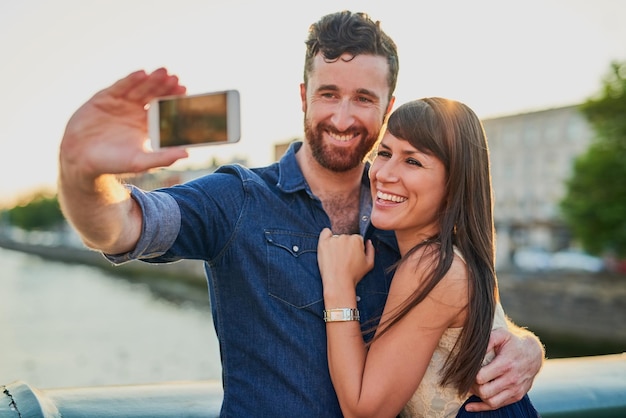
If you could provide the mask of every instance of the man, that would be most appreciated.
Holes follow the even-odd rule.
[[[362,161],[374,145],[385,117],[391,111],[398,70],[396,44],[367,15],[345,11],[323,17],[310,27],[301,95],[305,135],[305,142],[293,144],[280,162],[253,170],[234,165],[222,167],[215,173],[176,187],[147,192],[120,184],[114,174],[137,172],[170,164],[188,154],[180,149],[146,150],[145,106],[153,97],[185,93],[177,78],[161,68],[150,74],[137,71],[100,92],[83,105],[69,121],[60,149],[59,195],[63,211],[89,247],[100,250],[117,263],[139,258],[151,262],[169,262],[185,258],[204,260],[209,285],[213,318],[220,344],[224,387],[223,416],[342,416],[327,368],[322,286],[316,259],[318,233],[327,226],[337,233],[359,233],[372,240],[376,248],[376,267],[358,284],[359,308],[364,329],[375,323],[383,308],[391,277],[385,269],[398,259],[397,246],[392,233],[375,230],[368,221],[371,204],[366,166]],[[485,403],[472,407],[487,409],[519,400],[529,388],[544,359],[539,341],[529,333],[518,336],[502,331],[491,337],[501,354],[479,374],[477,391]]]

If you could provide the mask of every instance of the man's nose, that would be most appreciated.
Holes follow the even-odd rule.
[[[340,100],[337,104],[333,112],[331,120],[335,128],[339,131],[345,131],[353,125],[355,120],[354,113],[353,105],[351,101],[346,99],[347,100]]]

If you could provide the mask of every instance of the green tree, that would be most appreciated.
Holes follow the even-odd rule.
[[[572,175],[566,184],[566,193],[560,205],[565,219],[573,234],[588,252],[599,255],[608,251],[620,257],[626,257],[626,62],[612,62],[608,75],[604,78],[601,92],[597,97],[589,99],[581,105],[580,109],[593,128],[595,136],[588,150],[576,159]]]
[[[58,202],[57,195],[49,196],[39,191],[14,207],[8,210],[8,221],[13,225],[26,230],[47,230],[52,229],[62,223],[64,219]]]

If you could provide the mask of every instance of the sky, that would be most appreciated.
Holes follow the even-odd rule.
[[[524,1],[474,0],[411,1],[401,0],[318,0],[314,2],[235,0],[24,0],[0,4],[0,79],[3,83],[0,107],[0,206],[10,206],[39,188],[55,191],[59,145],[66,123],[76,109],[96,92],[137,69],[150,71],[163,66],[178,75],[190,94],[235,88],[241,93],[242,137],[238,144],[192,149],[190,158],[175,167],[197,166],[213,159],[246,158],[249,165],[263,165],[273,161],[273,146],[302,136],[302,115],[299,94],[308,26],[325,14],[345,9],[369,13],[397,43],[400,59],[400,72],[396,93],[396,105],[424,96],[442,96],[462,101],[474,109],[481,119],[577,104],[597,93],[612,60],[626,61],[626,1],[619,0],[528,0]]]

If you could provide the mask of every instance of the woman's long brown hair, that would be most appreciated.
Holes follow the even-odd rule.
[[[444,98],[432,97],[409,102],[396,109],[390,116],[386,128],[394,137],[407,141],[419,151],[436,157],[445,165],[447,177],[447,193],[439,212],[439,234],[418,245],[409,251],[399,263],[405,262],[410,255],[420,248],[426,247],[425,252],[433,255],[436,261],[427,268],[429,272],[423,283],[392,316],[379,325],[383,325],[372,341],[376,340],[425,298],[447,273],[451,266],[454,256],[454,246],[458,248],[464,257],[468,274],[469,302],[466,321],[454,348],[445,363],[441,383],[455,386],[462,395],[469,391],[481,366],[487,348],[493,322],[497,294],[492,193],[487,140],[482,124],[473,111],[462,103]]]

